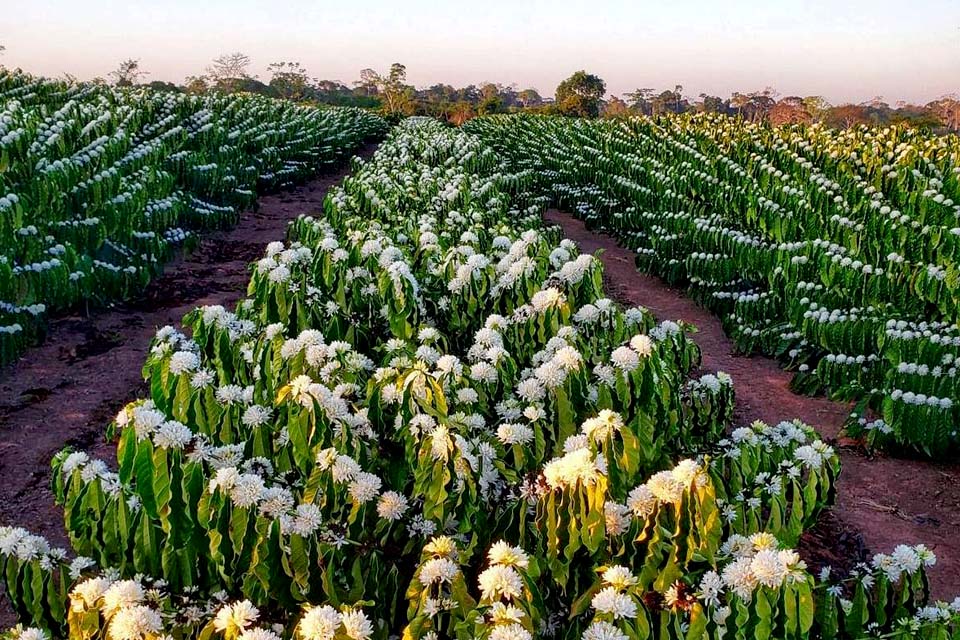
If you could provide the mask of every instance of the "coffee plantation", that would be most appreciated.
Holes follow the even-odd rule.
[[[694,219],[680,210],[692,193],[733,193],[706,169],[729,166],[729,176],[742,176],[733,164],[688,163],[689,177],[670,169],[655,189],[667,207],[655,237],[639,230],[645,199],[621,217],[609,215],[621,198],[655,188],[610,171],[602,186],[589,185],[599,167],[633,167],[624,149],[639,142],[694,157],[693,140],[719,145],[738,133],[737,153],[753,154],[755,131],[680,123],[670,137],[651,137],[652,124],[610,125],[522,119],[480,120],[466,131],[411,117],[394,128],[369,161],[353,159],[351,175],[327,196],[324,209],[291,221],[286,242],[272,241],[253,269],[246,297],[232,309],[204,306],[157,332],[143,369],[149,395],[122,408],[104,432],[117,445],[115,461],[66,448],[52,460],[54,491],[73,550],[58,549],[20,527],[0,528],[0,566],[8,595],[23,625],[3,638],[302,640],[386,638],[524,640],[532,639],[949,638],[960,635],[960,603],[930,603],[925,572],[937,561],[926,547],[901,545],[844,575],[812,574],[794,548],[834,497],[839,455],[801,422],[737,424],[733,417],[735,381],[721,372],[691,377],[701,356],[686,324],[657,320],[644,308],[624,308],[606,296],[601,262],[541,222],[542,211],[551,201],[576,202],[587,219],[659,242]],[[692,258],[714,270],[696,277],[719,283],[735,258]],[[703,219],[692,228],[736,247],[741,236]],[[770,292],[759,292],[753,308],[778,308]],[[694,271],[664,256],[663,270]],[[776,275],[796,287],[801,280],[783,269]],[[750,256],[771,262],[782,249]]]

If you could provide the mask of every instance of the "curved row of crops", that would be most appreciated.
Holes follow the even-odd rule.
[[[927,603],[925,570],[936,560],[926,548],[902,546],[847,575],[811,575],[792,547],[833,497],[839,458],[810,428],[798,423],[730,427],[734,387],[724,374],[686,378],[700,357],[683,324],[655,322],[643,308],[623,309],[603,296],[601,262],[539,225],[544,199],[530,195],[537,179],[531,171],[511,172],[480,138],[414,118],[397,127],[367,164],[357,160],[352,176],[328,196],[323,215],[294,220],[286,243],[270,243],[238,308],[201,307],[184,319],[191,338],[169,326],[158,331],[144,369],[151,395],[124,407],[107,431],[118,444],[115,465],[67,449],[53,460],[54,488],[76,557],[19,528],[0,528],[0,564],[7,591],[25,626],[4,636],[24,640],[69,634],[71,638],[296,640],[584,638],[588,640],[855,637],[874,631],[896,637],[944,638],[960,629],[957,606]]]
[[[542,177],[540,188],[592,226],[610,232],[636,252],[639,267],[687,288],[693,297],[719,315],[739,349],[775,355],[795,372],[794,385],[801,392],[827,391],[835,397],[860,401],[848,428],[853,435],[865,434],[871,442],[905,445],[935,456],[945,456],[959,442],[960,396],[956,359],[960,352],[960,262],[960,138],[935,137],[902,127],[829,130],[819,126],[772,128],[717,116],[697,116],[659,120],[589,121],[539,117],[499,117],[475,120],[467,126],[511,159],[516,170],[532,170]]]
[[[44,316],[89,301],[108,302],[141,290],[179,246],[193,241],[195,230],[225,227],[236,222],[239,212],[253,204],[258,192],[286,186],[348,157],[365,140],[386,131],[382,119],[359,110],[301,108],[285,102],[252,97],[200,97],[43,80],[0,70],[0,365],[7,363],[42,335]]]

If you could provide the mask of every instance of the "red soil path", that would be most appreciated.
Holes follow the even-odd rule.
[[[197,250],[169,264],[163,275],[150,283],[142,298],[85,316],[66,317],[52,322],[46,341],[38,347],[29,350],[19,361],[0,371],[0,525],[22,526],[49,539],[52,544],[68,547],[61,510],[55,504],[49,488],[49,460],[67,444],[110,462],[115,459],[113,443],[104,442],[103,429],[124,404],[149,393],[140,373],[151,339],[158,327],[177,324],[185,314],[200,305],[232,305],[246,293],[250,263],[262,257],[266,243],[285,238],[287,223],[301,213],[321,212],[326,191],[345,177],[350,169],[344,168],[292,190],[261,198],[257,210],[244,213],[234,229],[204,235]],[[0,631],[15,622],[5,597],[0,597]],[[359,154],[369,158],[376,145],[369,145]]]
[[[770,358],[737,356],[717,317],[657,278],[636,271],[633,252],[619,246],[614,238],[588,230],[583,222],[566,213],[550,209],[544,220],[561,225],[565,236],[577,242],[584,252],[602,251],[607,290],[625,304],[644,306],[660,319],[683,320],[699,328],[694,338],[703,352],[702,368],[708,371],[723,370],[733,377],[736,394],[736,419],[743,424],[759,419],[771,424],[796,417],[816,428],[824,438],[838,446],[843,468],[837,486],[837,502],[820,526],[806,537],[800,549],[811,565],[850,566],[850,556],[868,549],[870,553],[889,552],[898,544],[925,544],[937,554],[938,561],[929,574],[934,597],[950,600],[960,593],[960,466],[885,457],[867,458],[854,448],[836,440],[851,406],[819,398],[796,395],[788,387],[791,375]]]

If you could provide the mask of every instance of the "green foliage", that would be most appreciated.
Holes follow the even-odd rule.
[[[719,315],[740,352],[758,351],[777,358],[796,373],[793,388],[806,393],[825,392],[840,400],[859,400],[860,409],[848,424],[848,434],[862,437],[871,445],[902,445],[936,457],[948,456],[956,447],[960,389],[955,367],[960,343],[957,298],[960,229],[956,223],[960,197],[960,140],[955,136],[934,136],[901,126],[880,129],[861,127],[841,132],[818,126],[766,127],[727,117],[706,115],[664,119],[635,118],[622,122],[572,122],[563,118],[519,117],[481,119],[467,126],[512,161],[512,168],[533,171],[555,204],[581,216],[589,227],[606,231],[637,252],[637,266],[687,290],[694,299]]]
[[[556,86],[555,101],[561,113],[568,116],[597,117],[600,112],[601,102],[606,91],[605,82],[598,76],[579,70]]]
[[[903,546],[838,585],[816,584],[790,545],[831,501],[839,460],[809,427],[794,423],[740,427],[723,439],[732,415],[733,383],[723,375],[686,379],[700,358],[684,324],[656,322],[644,308],[623,309],[603,295],[601,262],[540,225],[543,203],[531,171],[512,172],[479,138],[428,120],[410,119],[395,129],[369,162],[355,161],[352,175],[329,194],[324,211],[292,222],[287,243],[272,242],[254,266],[247,297],[232,311],[213,305],[187,314],[184,333],[168,326],[158,331],[143,369],[150,395],[124,407],[107,430],[117,447],[115,466],[68,449],[54,457],[52,487],[77,559],[18,528],[0,528],[0,565],[8,593],[22,622],[58,636],[96,640],[109,638],[265,640],[487,638],[752,638],[861,637],[866,629],[898,634],[906,623],[945,634],[955,621],[946,608],[934,624],[922,617],[930,551]]]
[[[367,139],[383,133],[386,124],[374,115],[356,110],[298,108],[288,103],[252,97],[198,97],[39,80],[17,72],[0,72],[0,101],[4,123],[0,139],[0,364],[10,362],[28,345],[42,338],[45,317],[85,304],[108,303],[140,292],[178,249],[194,245],[200,232],[233,225],[242,211],[254,205],[257,194],[292,185],[343,161]],[[137,72],[135,60],[126,61],[118,79],[129,85]]]

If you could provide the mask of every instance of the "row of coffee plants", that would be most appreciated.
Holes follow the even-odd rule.
[[[240,211],[254,204],[257,193],[287,186],[344,160],[367,139],[385,133],[385,123],[377,116],[353,109],[315,109],[254,97],[200,97],[35,79],[22,73],[0,71],[0,364],[7,363],[43,334],[43,317],[89,301],[104,303],[140,291],[179,247],[194,240],[197,231],[234,224]]]
[[[116,465],[67,449],[53,460],[53,489],[76,557],[19,528],[0,529],[0,560],[6,589],[24,625],[6,637],[25,640],[64,635],[79,639],[387,640],[579,638],[597,640],[859,637],[867,633],[943,639],[960,628],[960,613],[948,604],[927,605],[926,570],[936,558],[924,547],[902,546],[842,576],[825,571],[816,581],[792,547],[833,497],[839,462],[835,452],[802,423],[731,425],[733,385],[724,373],[688,379],[700,356],[684,325],[656,321],[642,308],[623,309],[603,295],[601,262],[541,225],[542,201],[525,197],[536,184],[532,172],[513,173],[478,137],[413,118],[396,127],[369,162],[356,161],[352,175],[328,196],[322,215],[294,220],[286,243],[272,242],[254,269],[247,296],[233,311],[205,306],[185,317],[185,333],[168,326],[158,331],[144,369],[151,394],[124,407],[106,432],[117,444]]]
[[[853,435],[865,435],[871,442],[904,445],[934,456],[944,456],[957,445],[960,404],[956,359],[960,350],[960,291],[960,138],[928,135],[902,127],[831,130],[820,126],[772,128],[724,117],[699,115],[685,118],[590,121],[528,116],[480,119],[467,125],[512,160],[515,170],[532,170],[542,177],[539,189],[559,205],[583,218],[589,226],[609,232],[637,253],[638,266],[688,290],[695,299],[718,314],[740,349],[774,355],[795,371],[794,386],[803,393],[826,391],[838,398],[860,401],[848,427]]]

